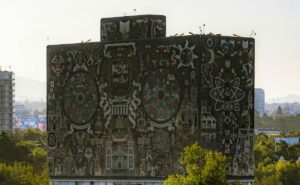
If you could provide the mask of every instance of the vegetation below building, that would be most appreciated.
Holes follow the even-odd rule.
[[[45,140],[46,138],[46,133],[35,129],[27,129],[22,132],[17,131],[12,135],[8,135],[4,133],[0,133],[0,185],[40,185],[49,185],[49,179],[47,173],[46,166],[47,156]]]
[[[49,179],[46,168],[47,155],[46,148],[46,133],[35,129],[27,129],[21,132],[17,131],[12,135],[0,134],[0,185],[14,184],[15,185],[49,185]],[[255,157],[255,181],[254,185],[299,185],[300,179],[300,143],[292,145],[282,142],[275,144],[274,140],[274,136],[268,136],[261,134],[256,136],[254,149]],[[190,176],[179,175],[171,176],[166,184],[172,185],[185,180],[185,177],[192,178],[185,182],[193,181],[200,182],[204,185],[213,184],[215,181],[224,183],[224,172],[223,167],[225,159],[220,153],[213,153],[210,151],[195,145],[185,148],[183,161],[187,166],[192,167]],[[194,150],[208,160],[208,162],[206,166],[197,166],[199,163],[195,166],[191,164],[191,161],[195,161],[194,158],[198,156],[193,155]],[[201,171],[200,168],[204,174],[201,175],[203,179],[192,179],[196,176],[194,172]],[[186,171],[191,171],[187,167]],[[297,136],[297,134],[292,135],[293,136]]]
[[[272,128],[280,131],[285,133],[290,132],[294,132],[292,133],[299,132],[300,132],[300,115],[291,115],[289,116],[273,116],[275,117],[267,116],[262,117],[256,116],[255,117],[255,128]]]
[[[254,149],[255,157],[255,181],[254,185],[299,185],[300,181],[300,143],[289,145],[283,141],[279,143],[275,144],[273,136],[267,136],[263,134],[259,134],[261,135],[256,136]]]

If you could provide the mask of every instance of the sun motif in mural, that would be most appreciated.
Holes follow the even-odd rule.
[[[178,44],[179,54],[174,57],[180,61],[177,68],[185,67],[189,67],[189,66],[194,69],[195,67],[193,61],[193,60],[198,58],[198,56],[194,54],[194,50],[196,46],[194,45],[190,47],[189,46],[188,40],[187,39],[185,45],[183,48],[180,44],[179,46]]]
[[[71,77],[67,80],[66,85],[64,90],[64,94],[63,99],[64,97],[63,105],[65,112],[67,116],[71,121],[77,125],[83,125],[89,121],[95,113],[97,109],[98,103],[98,94],[97,87],[95,81],[91,78],[89,74],[83,71],[73,73]]]
[[[164,68],[159,68],[149,73],[145,80],[143,87],[142,93],[142,97],[144,109],[146,114],[150,119],[156,123],[165,123],[171,119],[177,112],[179,108],[180,100],[180,87],[174,73],[170,69]]]
[[[240,83],[240,79],[238,78],[234,78],[234,79],[230,81],[226,81],[220,77],[216,77],[214,83],[215,81],[215,88],[211,89],[210,94],[211,98],[215,100],[215,109],[216,111],[225,110],[232,110],[239,111],[240,109],[239,101],[240,101],[245,97],[245,93],[239,87]]]

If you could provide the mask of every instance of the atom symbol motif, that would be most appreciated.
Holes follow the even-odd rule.
[[[235,78],[232,80],[228,82],[223,79],[219,77],[216,77],[214,81],[215,87],[216,88],[211,89],[210,94],[211,98],[215,100],[215,109],[216,111],[225,110],[232,110],[239,111],[240,109],[239,101],[240,101],[245,97],[245,93],[239,87],[240,83],[240,79],[239,78]]]

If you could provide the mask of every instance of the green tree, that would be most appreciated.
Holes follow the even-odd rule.
[[[255,156],[255,162],[256,166],[255,171],[255,178],[254,185],[299,185],[300,179],[300,161],[296,161],[300,155],[300,144],[289,145],[285,142],[281,142],[275,145],[274,137],[263,135],[265,134],[261,134],[256,137],[254,150]],[[279,156],[283,156],[286,160],[279,160]],[[276,150],[274,149],[276,145]]]
[[[46,139],[46,133],[39,130],[40,129],[31,128],[27,128],[22,132],[22,136],[23,140],[29,141],[39,144],[43,144],[43,143]]]
[[[282,106],[278,106],[276,113],[276,117],[283,117],[284,115],[283,111],[281,107]]]
[[[284,141],[279,141],[281,142],[277,143],[276,142],[275,149],[276,147],[275,154],[280,157],[281,156],[285,157],[283,158],[287,160],[289,159],[289,148],[288,144]]]
[[[41,175],[37,174],[34,173],[33,170],[32,166],[30,164],[20,163],[15,163],[10,165],[6,164],[0,163],[0,185],[49,185],[49,179],[46,173],[45,168]]]
[[[19,162],[29,162],[30,160],[29,153],[30,155],[30,149],[23,145],[19,145],[6,134],[5,133],[1,133],[0,136],[0,162],[6,163]]]
[[[265,134],[260,134],[255,137],[254,155],[255,157],[255,165],[257,168],[259,164],[262,163],[265,165],[268,164],[272,163],[274,160],[278,160],[278,158],[275,154],[274,152],[275,150],[275,145],[274,138],[266,136]]]
[[[221,153],[209,150],[202,147],[197,144],[193,144],[193,145],[186,147],[181,155],[182,165],[184,166],[186,173],[185,175],[181,174],[177,174],[169,176],[167,180],[164,183],[164,185],[217,185],[215,184],[221,185],[225,185],[229,184],[227,181],[227,176],[225,170],[226,161],[226,157]]]
[[[292,115],[276,116],[276,115],[273,117],[270,116],[260,117],[257,115],[255,115],[255,128],[273,128],[280,131],[286,133],[288,130],[288,132],[292,132],[294,136],[298,135],[299,137],[300,129],[299,125],[300,117],[299,115]]]
[[[298,163],[298,162],[293,163],[289,161],[281,160],[273,164],[270,164],[265,166],[261,164],[259,166],[256,170],[256,176],[254,185],[299,185],[300,179],[300,167]]]
[[[40,147],[37,147],[33,149],[30,156],[32,157],[32,164],[35,172],[41,172],[43,169],[46,163],[47,159],[47,153],[45,149]]]
[[[292,163],[291,161],[287,161],[281,160],[277,162],[276,167],[276,173],[274,173],[278,176],[279,180],[284,184],[282,185],[299,185],[300,181],[300,169],[297,165],[297,163]]]
[[[296,143],[298,144],[294,144],[290,146],[289,146],[288,150],[289,148],[288,152],[289,150],[289,159],[292,161],[297,161],[300,156],[300,143]]]
[[[18,131],[12,135],[8,135],[4,133],[0,133],[0,185],[49,185],[49,180],[48,175],[46,169],[47,153],[44,145],[40,144],[40,140],[46,134],[37,130],[31,129],[23,131]]]

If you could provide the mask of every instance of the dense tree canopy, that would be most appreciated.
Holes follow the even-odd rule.
[[[29,129],[24,131],[17,131],[12,135],[0,134],[0,185],[6,185],[10,184],[17,185],[32,185],[39,184],[43,185],[49,184],[49,179],[46,170],[46,165],[47,155],[45,142],[46,133],[35,129]],[[261,134],[256,136],[254,149],[255,161],[255,180],[254,185],[299,185],[300,179],[300,160],[297,159],[300,157],[300,143],[292,145],[282,142],[275,144],[274,140],[274,136],[268,136]],[[165,185],[227,185],[225,169],[226,160],[225,156],[220,153],[208,150],[196,144],[185,148],[181,156],[181,163],[184,168],[184,173],[172,175],[165,181]],[[282,155],[285,160],[279,160]],[[289,135],[290,136],[298,136],[296,135]]]
[[[40,174],[34,172],[32,166],[29,164],[19,163],[15,163],[11,165],[0,163],[0,185],[47,185],[49,184],[49,180],[48,178],[45,170]]]
[[[300,185],[300,161],[297,159],[300,155],[300,143],[289,146],[286,142],[281,142],[275,145],[274,137],[269,137],[265,135],[261,134],[256,136],[254,152],[255,152],[255,181],[254,185]],[[284,158],[284,160],[280,160],[280,156]]]
[[[7,134],[3,133],[1,133],[0,136],[0,161],[5,163],[18,162],[30,162],[29,153],[30,155],[30,149],[27,147],[21,144],[17,143],[10,138]]]
[[[254,149],[255,161],[255,176],[254,185],[300,185],[300,160],[297,159],[300,157],[300,143],[292,145],[282,142],[275,144],[274,136],[269,136],[262,134],[256,136]],[[185,173],[170,175],[163,185],[216,185],[214,184],[223,185],[227,185],[225,168],[226,160],[225,156],[220,153],[208,150],[194,143],[193,145],[185,148],[181,156],[181,162],[185,169]],[[284,158],[284,160],[280,160],[280,156]]]
[[[209,150],[202,147],[197,144],[192,145],[185,148],[181,156],[182,161],[182,165],[184,166],[186,174],[178,174],[172,175],[168,177],[164,184],[167,185],[217,185],[215,184],[221,185],[225,185],[230,184],[227,182],[227,178],[225,170],[226,161],[226,157],[221,153]]]
[[[49,180],[46,169],[47,153],[45,147],[42,143],[41,140],[45,134],[40,131],[32,129],[28,129],[23,132],[18,131],[13,135],[8,135],[4,133],[0,133],[0,185],[45,185],[49,184]]]
[[[300,119],[300,115],[296,115],[282,116],[277,116],[273,117],[269,116],[259,117],[258,114],[255,114],[255,128],[273,128],[282,132],[296,132],[300,133],[300,125],[299,127]]]

